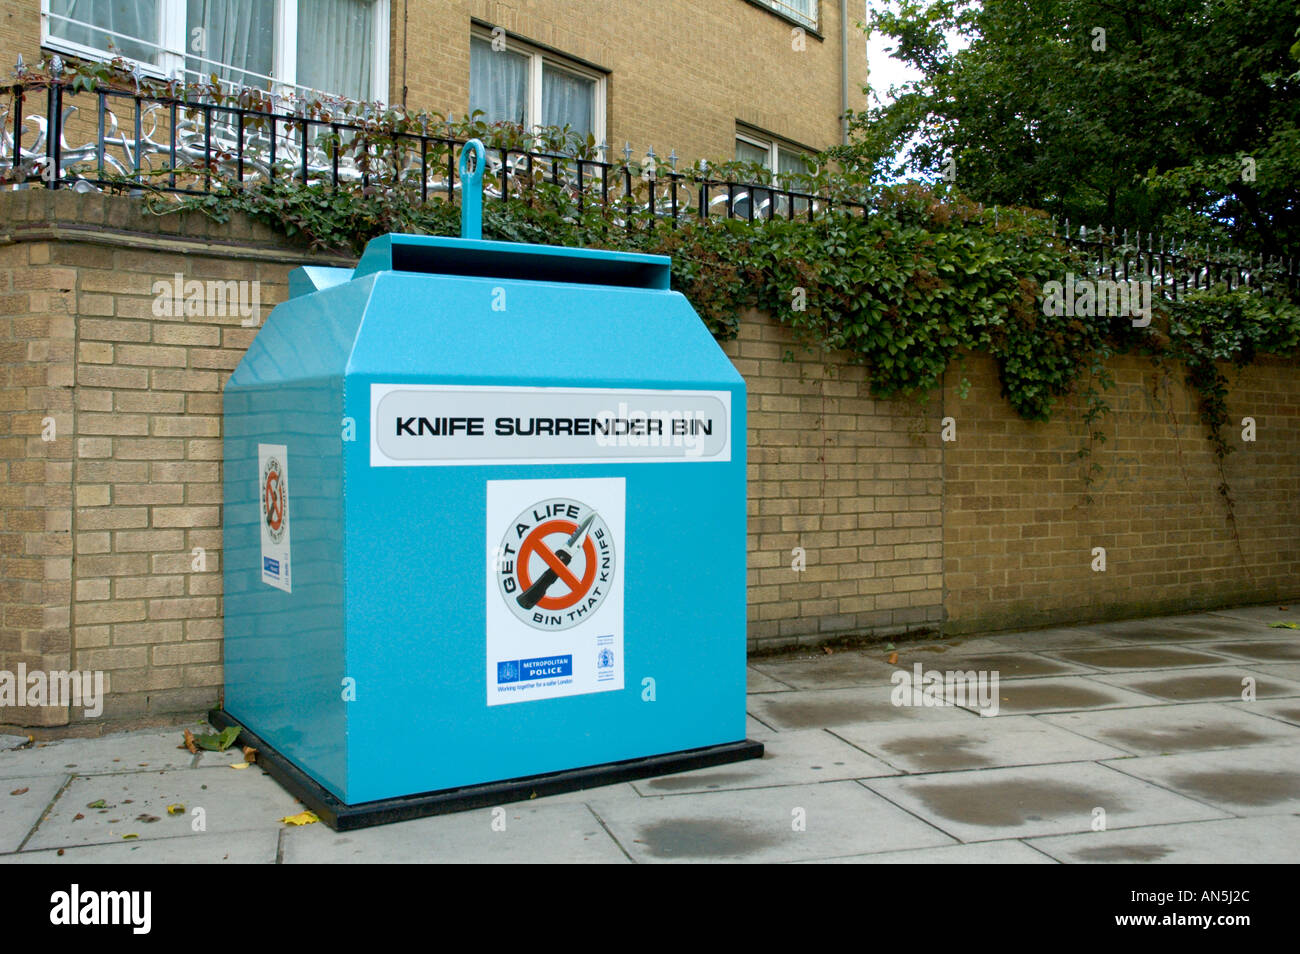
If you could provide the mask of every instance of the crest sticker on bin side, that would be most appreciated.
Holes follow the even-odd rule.
[[[287,463],[287,447],[283,445],[258,444],[258,496],[260,508],[261,563],[260,576],[262,582],[286,591],[291,592],[289,506]]]
[[[487,488],[487,539],[489,558],[487,596],[487,673],[488,705],[622,689],[624,479],[600,479],[488,481]]]

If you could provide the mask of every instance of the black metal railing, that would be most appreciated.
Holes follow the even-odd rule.
[[[249,184],[283,178],[309,185],[375,184],[418,192],[420,200],[455,199],[460,187],[454,155],[464,140],[428,132],[387,132],[354,120],[255,110],[226,104],[141,95],[113,88],[74,91],[61,82],[0,87],[0,182],[9,187],[39,184],[48,188],[121,189],[136,185],[181,195],[210,194],[218,173],[228,182]],[[746,183],[668,167],[668,162],[614,162],[522,148],[490,147],[485,194],[504,201],[541,182],[564,189],[580,211],[596,203],[622,216],[647,213],[677,221],[688,215],[752,220],[813,218],[835,207],[866,216],[868,204],[770,184]],[[79,146],[69,142],[69,130],[76,128],[84,140]]]
[[[110,87],[76,88],[69,83],[44,81],[0,87],[0,188],[74,189],[80,191],[151,189],[182,196],[211,194],[215,188],[280,180],[333,189],[358,185],[402,191],[421,202],[456,201],[461,185],[455,160],[462,144],[447,122],[444,136],[426,126],[417,131],[391,131],[349,111],[331,116],[300,104],[294,113],[252,109],[215,101],[186,100]],[[869,198],[801,191],[784,184],[746,182],[712,176],[706,166],[679,171],[674,157],[633,162],[627,149],[623,162],[519,147],[490,146],[484,182],[486,200],[509,201],[548,185],[576,215],[601,209],[615,226],[631,227],[649,216],[676,225],[685,219],[812,220],[828,214],[871,215]],[[1119,281],[1149,281],[1158,293],[1170,298],[1217,285],[1260,287],[1279,282],[1300,293],[1300,274],[1295,261],[1199,247],[1146,234],[1071,227],[1066,222],[1058,237],[1084,255],[1088,275]],[[985,209],[984,214],[997,222],[998,209]]]

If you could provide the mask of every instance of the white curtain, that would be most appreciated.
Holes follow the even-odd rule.
[[[765,167],[770,167],[770,151],[766,148],[755,145],[745,140],[736,139],[736,160],[741,161],[758,163]]]
[[[574,131],[586,136],[594,131],[594,105],[595,81],[543,64],[542,107],[544,125],[564,127],[567,123]]]
[[[375,0],[298,0],[297,49],[297,85],[328,94],[359,101],[370,101],[376,94],[371,83],[376,32]],[[389,25],[385,23],[380,26],[386,32]]]
[[[159,0],[50,0],[49,30],[52,36],[99,50],[113,50],[116,54],[149,64],[159,62]],[[71,24],[59,17],[67,17],[86,25]]]
[[[523,125],[528,123],[528,84],[529,58],[506,50],[494,51],[489,41],[476,36],[471,38],[470,77],[470,110],[483,110],[483,119],[489,123],[505,121]]]
[[[205,78],[215,73],[224,81],[235,85],[268,89],[273,68],[274,4],[263,0],[187,0],[186,69],[191,78]]]

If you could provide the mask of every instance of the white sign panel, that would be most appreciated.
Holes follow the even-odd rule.
[[[486,677],[488,706],[623,689],[623,654],[624,618],[623,572],[625,553],[625,479],[623,478],[487,481]]]
[[[563,388],[474,387],[371,384],[370,466],[417,466],[552,463],[725,462],[731,460],[731,392],[717,391]]]
[[[291,592],[289,489],[287,467],[287,447],[283,445],[258,444],[258,496],[260,503],[261,581],[287,592]]]

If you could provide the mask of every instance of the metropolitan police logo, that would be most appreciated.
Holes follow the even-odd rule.
[[[503,538],[495,570],[501,596],[514,615],[530,627],[546,632],[558,632],[585,622],[603,603],[614,583],[615,547],[611,532],[596,510],[577,500],[554,497],[531,506],[512,521]]]
[[[268,456],[261,477],[261,500],[262,518],[272,542],[278,544],[284,539],[288,523],[286,482],[282,465],[275,456]]]

